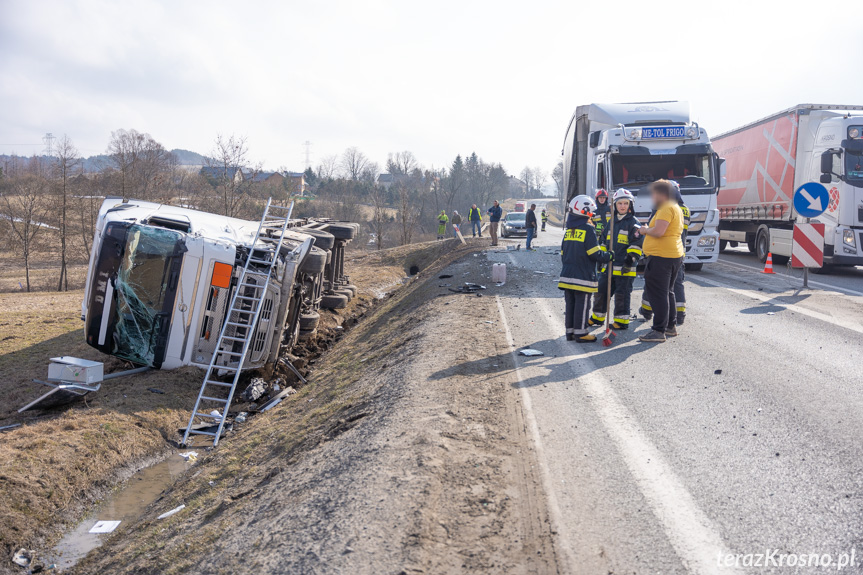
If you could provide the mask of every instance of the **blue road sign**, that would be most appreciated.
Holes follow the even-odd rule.
[[[829,202],[829,194],[825,186],[816,182],[809,182],[799,187],[794,194],[793,201],[794,208],[800,216],[809,218],[813,218],[822,214],[828,206]]]

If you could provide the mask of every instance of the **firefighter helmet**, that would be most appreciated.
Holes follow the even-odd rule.
[[[569,206],[570,211],[574,213],[590,216],[596,211],[597,206],[593,199],[586,195],[577,195],[570,201]]]
[[[629,190],[621,188],[614,193],[613,200],[615,204],[617,201],[625,199],[631,201],[629,202],[634,202],[634,196]]]
[[[608,193],[604,188],[600,188],[596,191],[595,196],[596,198],[603,197],[608,197]]]

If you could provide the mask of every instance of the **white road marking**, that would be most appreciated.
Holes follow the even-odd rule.
[[[728,551],[711,521],[703,512],[656,448],[650,442],[635,422],[634,418],[619,400],[612,388],[589,357],[572,357],[570,348],[561,355],[567,358],[566,364],[588,395],[598,415],[645,498],[664,527],[666,535],[687,568],[693,573],[700,575],[726,575],[740,571],[719,565],[718,558],[727,555]],[[564,536],[563,525],[559,520],[560,513],[556,497],[541,448],[541,441],[528,389],[520,387],[525,410],[528,415],[543,474],[543,482],[549,498],[550,513],[558,526],[559,544],[571,563],[573,555],[571,538]],[[553,331],[564,334],[564,327],[558,310],[552,310],[544,298],[534,300],[541,311],[547,315],[547,326]],[[500,298],[495,296],[508,339],[514,343]]]
[[[810,279],[808,284],[825,288],[829,290],[843,292],[849,295],[859,296],[863,296],[863,292],[857,291],[818,281],[814,281]],[[747,265],[732,261],[719,259],[719,263],[736,267],[742,269],[757,272],[761,272],[761,268]],[[776,273],[786,279],[787,278],[799,281],[802,288],[802,280],[793,275],[782,273]],[[697,278],[701,276],[693,276]]]
[[[563,573],[569,573],[574,572],[573,568],[576,564],[571,546],[572,538],[564,535],[566,531],[565,525],[561,518],[561,514],[550,472],[548,468],[541,438],[535,416],[532,407],[532,402],[527,388],[519,385],[520,393],[527,421],[536,451],[538,464],[540,468],[544,492],[546,494],[549,511],[549,518],[552,525],[552,530],[557,533],[557,547],[561,550],[565,564],[560,566]],[[518,368],[518,358],[516,353],[515,342],[504,312],[500,297],[496,295],[495,297],[508,343],[512,346],[511,353],[517,377],[521,385],[523,381],[521,372]]]
[[[735,287],[700,276],[691,281],[703,282],[713,286],[722,288],[742,296],[749,297],[765,302],[769,302],[795,312],[835,325],[863,334],[863,327],[860,323],[849,320],[843,317],[835,317],[793,304],[781,302],[777,297],[781,297],[785,294],[776,294],[768,295],[755,291],[735,288]]]

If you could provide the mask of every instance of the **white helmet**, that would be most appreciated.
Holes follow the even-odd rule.
[[[598,209],[593,199],[586,195],[577,195],[570,201],[569,206],[570,211],[576,213],[576,214],[591,215]]]
[[[631,201],[629,202],[634,202],[634,196],[629,190],[621,188],[614,193],[613,200],[615,204],[617,201],[625,199]]]

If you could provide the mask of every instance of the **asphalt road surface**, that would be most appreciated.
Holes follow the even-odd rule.
[[[516,356],[521,393],[538,456],[563,572],[580,574],[789,573],[863,573],[863,403],[860,349],[863,339],[863,272],[854,268],[833,276],[813,276],[811,290],[802,290],[798,271],[766,276],[753,256],[731,253],[697,273],[687,273],[688,317],[678,337],[662,344],[641,344],[637,339],[649,326],[638,320],[609,347],[564,341],[563,296],[556,286],[561,229],[539,234],[536,252],[489,251],[488,260],[508,265],[508,282],[496,299],[513,351],[529,346],[545,353],[540,357]],[[633,312],[640,301],[643,282],[638,277],[633,295]]]

